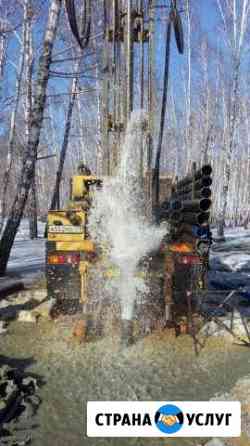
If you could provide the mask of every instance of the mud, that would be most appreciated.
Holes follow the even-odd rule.
[[[72,336],[72,318],[65,318],[58,321],[41,321],[36,325],[18,322],[13,322],[9,327],[8,333],[0,338],[2,358],[16,358],[16,363],[27,364],[29,373],[36,373],[44,379],[46,384],[39,391],[42,401],[38,415],[38,426],[33,432],[33,446],[40,446],[100,446],[119,446],[121,442],[120,438],[86,438],[86,401],[93,400],[209,400],[217,394],[229,394],[241,377],[250,375],[250,357],[248,348],[229,344],[225,339],[217,338],[208,339],[198,358],[194,355],[193,342],[190,336],[183,335],[176,338],[171,331],[159,331],[140,340],[129,348],[121,349],[118,332],[111,334],[104,339],[92,338],[85,345]],[[206,444],[208,439],[131,439],[122,439],[122,445],[155,446],[173,445],[178,446],[194,446]]]

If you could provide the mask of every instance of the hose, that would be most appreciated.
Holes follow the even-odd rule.
[[[153,179],[153,189],[155,192],[155,205],[157,209],[159,205],[160,181],[160,162],[163,136],[165,119],[168,88],[169,72],[170,49],[171,31],[171,20],[169,19],[167,23],[167,34],[165,54],[164,72],[163,89],[162,102],[161,106],[160,129],[158,143],[156,155],[154,176]]]
[[[160,162],[164,129],[166,110],[167,97],[168,93],[169,69],[170,53],[171,31],[171,27],[173,23],[174,30],[176,43],[179,54],[183,54],[184,50],[184,43],[183,30],[180,16],[177,7],[177,0],[172,0],[171,5],[171,10],[169,14],[169,18],[167,22],[167,28],[166,33],[167,35],[166,42],[164,70],[163,89],[162,101],[161,106],[160,127],[158,143],[156,155],[154,176],[153,179],[153,190],[155,193],[155,204],[156,210],[159,206],[160,184]]]
[[[77,22],[75,6],[75,0],[65,0],[66,10],[71,30],[79,45],[83,50],[88,44],[90,35],[91,25],[91,0],[83,0],[83,10],[81,19],[81,23],[80,30]]]

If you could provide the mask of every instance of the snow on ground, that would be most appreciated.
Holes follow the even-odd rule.
[[[222,303],[231,290],[237,290],[230,302],[235,307],[237,307],[241,314],[250,317],[250,230],[245,230],[241,228],[234,229],[226,230],[225,235],[226,239],[224,242],[220,241],[216,241],[216,233],[214,233],[215,242],[212,246],[210,258],[209,285],[210,290],[207,301]],[[223,312],[226,310],[220,310]]]
[[[37,277],[41,276],[44,270],[45,256],[45,241],[43,238],[45,224],[39,222],[38,228],[39,232],[39,238],[35,240],[29,240],[29,224],[27,219],[24,219],[21,224],[12,250],[7,270],[7,274],[10,275],[18,276],[27,280],[32,280]]]
[[[231,229],[226,232],[226,242],[215,242],[212,247],[210,261],[211,272],[210,275],[212,283],[216,288],[216,282],[219,288],[229,289],[248,286],[250,291],[250,231],[242,228],[237,228],[234,230]]]
[[[245,230],[241,228],[226,230],[226,242],[215,242],[211,251],[210,284],[213,289],[223,290],[227,290],[239,288],[243,290],[243,294],[250,299],[250,230]],[[23,278],[27,278],[32,279],[40,275],[44,272],[45,256],[45,241],[43,238],[45,224],[39,221],[39,238],[36,240],[29,240],[29,231],[28,220],[24,219],[21,224],[12,250],[7,272],[10,275],[17,275]]]

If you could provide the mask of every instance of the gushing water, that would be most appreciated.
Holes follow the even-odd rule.
[[[109,261],[120,271],[115,286],[120,302],[122,319],[130,320],[133,315],[134,306],[138,292],[147,293],[147,288],[143,279],[136,275],[140,260],[157,247],[166,231],[149,223],[146,219],[143,211],[144,195],[140,177],[141,162],[140,157],[140,146],[145,118],[144,112],[138,111],[132,113],[131,119],[128,125],[118,170],[116,177],[105,179],[102,190],[96,192],[89,221],[89,230],[92,238],[98,245],[107,247]]]

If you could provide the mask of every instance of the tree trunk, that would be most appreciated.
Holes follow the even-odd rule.
[[[3,92],[2,87],[2,83],[4,76],[4,72],[6,60],[7,43],[7,39],[6,35],[4,31],[4,25],[2,22],[1,17],[0,19],[0,99],[1,101]]]
[[[51,61],[52,51],[56,33],[60,11],[62,4],[62,0],[51,0],[47,26],[44,39],[43,51],[39,65],[37,81],[35,91],[34,104],[32,108],[31,130],[30,132],[28,146],[24,156],[21,176],[10,214],[0,242],[0,276],[5,273],[12,246],[14,242],[27,200],[28,194],[34,174],[37,153],[37,149],[39,142],[43,119],[46,97],[46,92],[49,76],[49,69]]]
[[[69,102],[66,121],[65,126],[64,136],[61,150],[60,155],[59,163],[56,175],[56,180],[53,194],[50,207],[51,210],[60,208],[60,185],[62,177],[64,164],[66,156],[68,145],[71,126],[72,115],[77,92],[78,79],[79,78],[75,77],[72,82],[70,99]],[[76,72],[78,72],[80,65],[80,59],[76,66]]]
[[[229,127],[229,137],[228,146],[226,150],[226,158],[224,179],[223,192],[223,200],[222,211],[220,217],[220,227],[218,230],[218,236],[224,237],[224,231],[226,215],[228,204],[228,197],[229,187],[231,175],[231,163],[234,146],[235,138],[235,133],[237,125],[238,113],[238,107],[239,99],[238,101],[239,82],[240,58],[236,58],[234,68],[233,88],[231,101]]]
[[[26,47],[25,49],[27,30],[27,17],[28,15],[27,0],[24,4],[24,19],[22,35],[22,46],[20,50],[19,66],[17,70],[15,100],[14,108],[11,114],[10,128],[9,133],[7,155],[7,163],[5,171],[3,175],[3,180],[1,202],[0,234],[2,232],[6,216],[7,198],[7,194],[11,171],[13,162],[14,153],[14,148],[16,140],[16,121],[21,91],[21,83],[23,75]]]
[[[240,9],[236,8],[237,0],[233,0],[233,7],[231,11],[232,15],[232,26],[233,28],[231,34],[228,38],[229,46],[233,43],[233,68],[232,91],[229,106],[229,117],[228,136],[225,147],[226,157],[224,180],[222,202],[222,210],[220,215],[221,229],[224,236],[224,229],[227,209],[228,207],[228,195],[231,176],[232,165],[232,156],[235,144],[235,135],[238,123],[239,114],[238,110],[240,102],[239,97],[239,83],[241,63],[243,44],[246,36],[247,24],[250,10],[249,7],[249,0],[242,0]],[[223,10],[221,1],[217,0],[220,13],[224,24],[224,28],[227,32],[227,26],[226,19],[227,15]],[[230,8],[229,3],[225,7]]]
[[[25,47],[26,48],[25,55],[25,133],[26,147],[28,147],[28,144],[31,127],[32,107],[32,86],[33,64],[32,32],[32,15],[31,0],[25,0],[28,9],[27,18],[26,38]],[[34,239],[38,237],[37,218],[37,204],[36,181],[36,169],[34,169],[34,174],[31,185],[29,196],[28,210],[29,220],[29,225],[30,239]]]
[[[29,227],[30,239],[36,239],[38,236],[38,230],[37,215],[38,217],[37,208],[37,201],[36,180],[36,176],[34,171],[34,174],[31,185],[30,189],[29,198]]]
[[[2,81],[4,73],[5,60],[6,52],[6,37],[3,31],[2,32],[1,20],[0,22],[0,82]],[[0,98],[2,92],[0,88]]]
[[[92,25],[93,33],[95,37],[93,40],[93,44],[95,52],[95,59],[96,67],[95,71],[96,77],[96,88],[97,110],[97,122],[96,145],[96,174],[100,177],[103,173],[103,153],[102,140],[102,119],[101,115],[102,111],[101,96],[101,84],[99,79],[100,75],[99,63],[98,58],[98,41],[96,36],[97,34],[97,28],[94,22]]]

